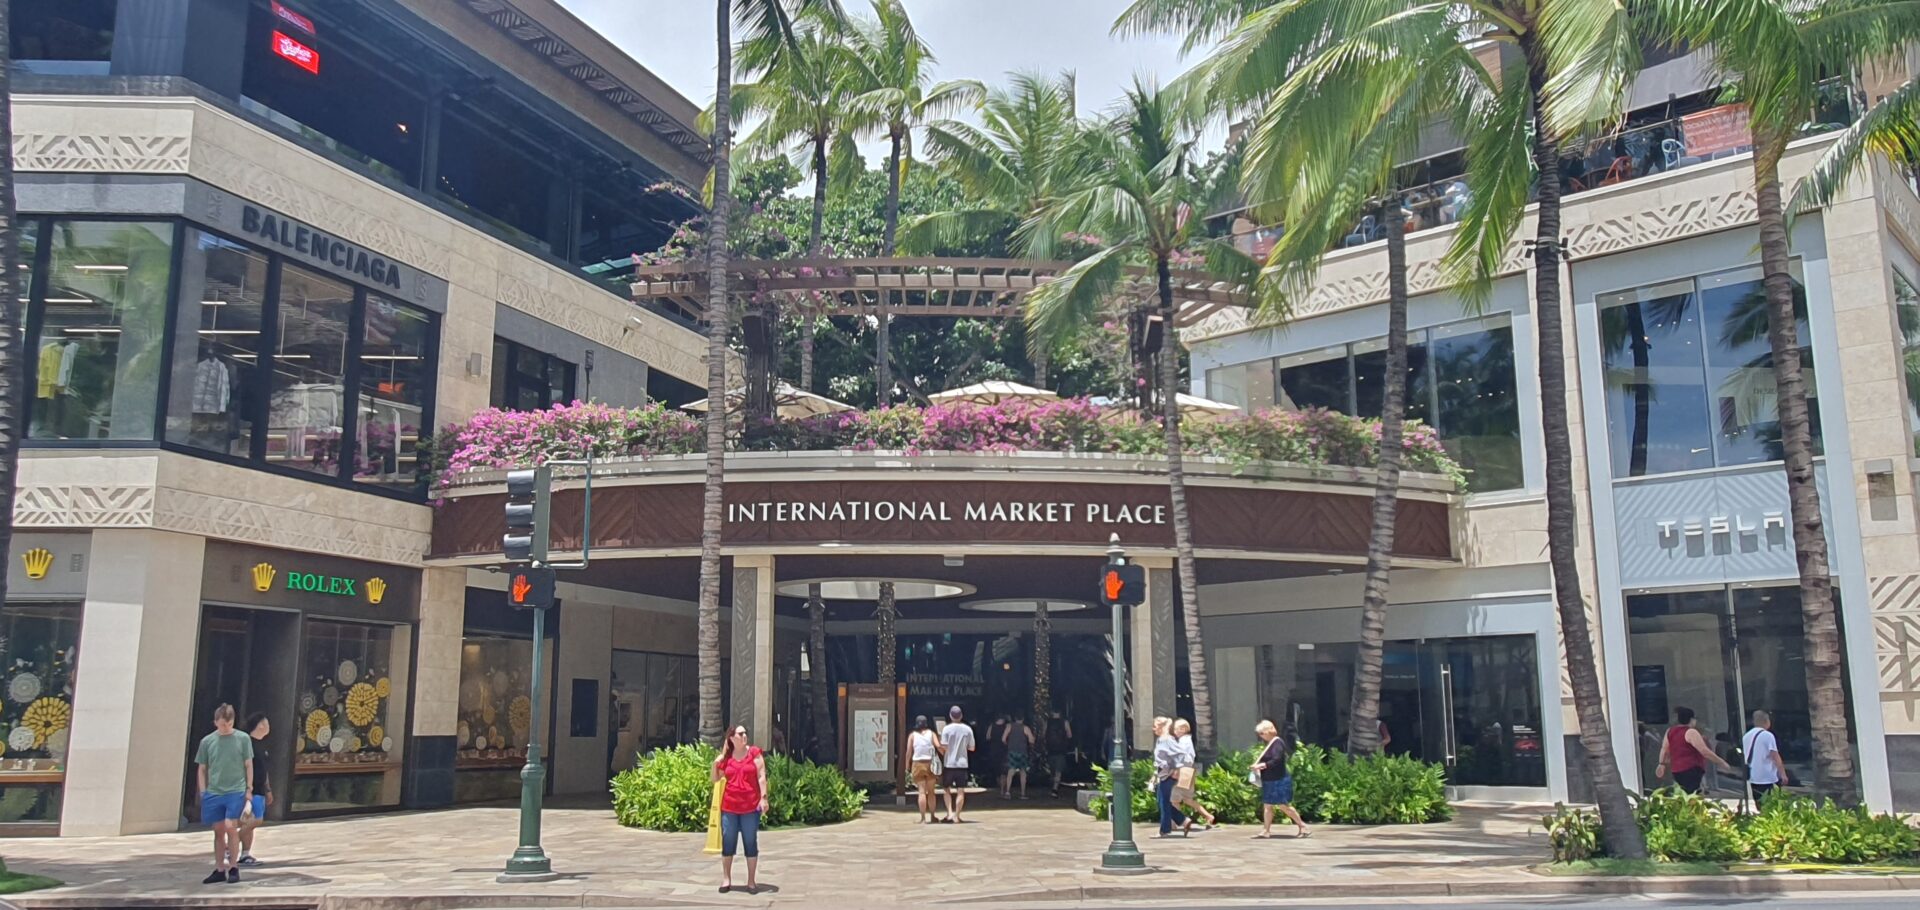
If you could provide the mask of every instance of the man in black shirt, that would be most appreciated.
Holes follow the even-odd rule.
[[[254,794],[248,815],[241,820],[239,836],[241,855],[237,861],[238,865],[254,866],[259,862],[251,853],[255,832],[265,822],[267,808],[273,805],[274,797],[270,782],[271,759],[265,743],[270,733],[270,721],[265,713],[255,713],[248,717],[242,730],[254,740]]]

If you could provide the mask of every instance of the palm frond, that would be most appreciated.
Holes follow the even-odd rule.
[[[1492,287],[1523,219],[1534,179],[1558,179],[1558,174],[1536,175],[1532,155],[1531,92],[1523,80],[1507,80],[1470,123],[1467,156],[1468,183],[1474,190],[1462,214],[1459,228],[1443,261],[1449,283],[1458,289],[1470,310],[1478,311],[1491,296]]]
[[[1539,21],[1540,44],[1545,48],[1550,76],[1543,89],[1543,109],[1547,130],[1555,137],[1571,137],[1592,127],[1612,125],[1623,116],[1629,85],[1640,68],[1640,36],[1629,21],[1628,0],[1562,0],[1542,6]]]
[[[992,208],[964,208],[921,215],[901,227],[897,243],[902,251],[917,255],[932,255],[941,250],[964,248],[1002,232],[1010,232],[1019,225],[1020,218],[1014,213]]]
[[[1823,207],[1831,203],[1870,153],[1880,153],[1898,165],[1909,167],[1920,165],[1920,81],[1911,80],[1870,108],[1866,114],[1842,132],[1826,150],[1810,172],[1798,182],[1787,208],[1788,225],[1801,210]]]
[[[1125,275],[1127,248],[1107,247],[1079,261],[1057,277],[1041,285],[1027,296],[1025,312],[1029,349],[1037,354],[1062,340],[1072,337],[1096,318],[1102,304]]]

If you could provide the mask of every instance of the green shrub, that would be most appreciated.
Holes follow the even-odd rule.
[[[1598,814],[1576,807],[1570,807],[1563,803],[1556,803],[1554,813],[1543,817],[1541,822],[1548,835],[1554,862],[1564,863],[1581,862],[1600,856],[1604,853],[1601,824]]]
[[[1724,861],[1736,858],[1741,850],[1734,816],[1718,802],[1673,788],[1652,793],[1636,808],[1636,818],[1645,834],[1649,856],[1655,860],[1673,862],[1704,861]]]
[[[1767,799],[1757,815],[1747,819],[1740,832],[1740,849],[1744,858],[1773,862],[1797,862],[1858,864],[1920,858],[1920,831],[1915,830],[1904,815],[1875,815],[1862,808],[1848,809],[1787,794]]]
[[[1341,824],[1407,824],[1444,820],[1452,815],[1446,799],[1442,767],[1404,756],[1370,757],[1356,761],[1316,746],[1302,746],[1288,763],[1295,780],[1295,805],[1308,820]],[[1260,746],[1224,754],[1196,778],[1196,796],[1224,824],[1251,824],[1259,821],[1260,806],[1259,789],[1246,780],[1248,768],[1258,757]],[[1133,762],[1133,819],[1138,822],[1159,821],[1150,760]],[[1107,819],[1107,793],[1111,792],[1110,776],[1103,765],[1095,768],[1100,795],[1090,805],[1098,819]]]
[[[611,786],[616,819],[625,826],[672,832],[698,832],[706,830],[711,808],[711,768],[718,752],[704,743],[658,750],[641,758],[634,768],[617,774]],[[851,786],[837,769],[775,755],[767,755],[769,806],[763,824],[768,827],[829,824],[857,818],[865,803],[865,794]]]

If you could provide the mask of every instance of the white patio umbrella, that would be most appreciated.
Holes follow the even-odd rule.
[[[992,404],[1008,400],[1051,400],[1059,397],[1055,392],[1005,380],[990,380],[929,395],[929,401],[936,403],[963,403]]]
[[[1178,393],[1177,400],[1183,416],[1194,417],[1212,417],[1228,415],[1240,412],[1241,408],[1235,405],[1211,400],[1187,393]]]
[[[783,418],[802,418],[843,411],[854,410],[851,405],[813,393],[798,389],[784,382],[779,382],[775,389],[775,400],[776,416]],[[743,403],[745,392],[744,388],[737,388],[729,391],[726,397],[729,410],[737,410]],[[686,411],[703,412],[709,408],[708,399],[702,399],[683,406]]]

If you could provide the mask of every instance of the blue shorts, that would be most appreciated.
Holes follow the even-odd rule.
[[[253,818],[257,820],[264,820],[266,816],[266,797],[263,795],[254,795],[252,799]]]
[[[1261,788],[1261,802],[1265,805],[1284,805],[1291,804],[1293,799],[1294,782],[1290,775],[1276,781],[1263,781]]]
[[[207,825],[216,825],[226,821],[241,819],[246,802],[244,792],[215,794],[204,792],[201,796],[201,823]]]

